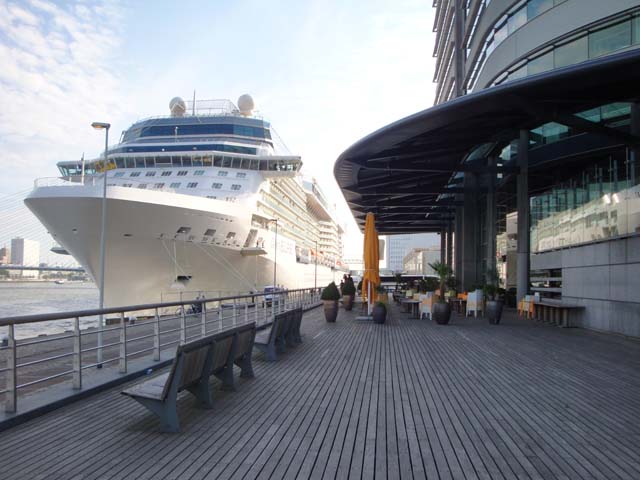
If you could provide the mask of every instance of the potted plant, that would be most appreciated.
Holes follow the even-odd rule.
[[[379,324],[383,324],[386,320],[387,310],[386,303],[378,301],[374,305],[372,311],[372,317],[374,322]]]
[[[500,322],[503,309],[503,301],[498,296],[499,289],[498,285],[500,281],[498,271],[494,267],[487,270],[486,275],[488,282],[483,288],[485,294],[487,299],[485,311],[485,314],[490,324],[499,324]]]
[[[340,292],[335,282],[331,282],[328,286],[324,288],[321,295],[321,299],[324,305],[324,311],[325,317],[327,322],[335,322],[337,317],[338,311],[338,304],[340,297]]]
[[[345,310],[351,311],[353,306],[356,290],[353,280],[351,277],[348,276],[342,289],[343,303]]]
[[[448,324],[450,319],[451,311],[450,304],[445,300],[445,296],[448,280],[450,277],[452,272],[449,266],[441,262],[436,262],[429,265],[436,273],[439,278],[440,295],[439,295],[437,303],[434,304],[432,308],[432,318],[439,324]]]

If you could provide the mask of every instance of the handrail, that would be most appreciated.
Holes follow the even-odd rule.
[[[221,332],[252,323],[260,327],[269,323],[275,316],[292,308],[311,308],[320,304],[320,288],[305,288],[186,300],[42,314],[7,317],[0,319],[0,327],[8,327],[6,346],[0,348],[5,353],[6,368],[0,368],[0,379],[4,379],[6,388],[0,392],[4,399],[5,412],[12,413],[17,411],[18,395],[23,389],[64,377],[71,376],[73,390],[82,390],[84,372],[91,367],[102,367],[112,363],[120,374],[128,373],[128,360],[144,355],[151,366],[161,361],[163,348]],[[19,341],[16,337],[16,326],[40,322],[63,320],[73,319],[73,332],[59,336]],[[80,318],[95,317],[107,314],[117,314],[118,324],[107,328],[101,327],[97,329],[80,327]],[[127,319],[126,313],[144,312],[145,319],[134,323]],[[96,333],[109,334],[104,342],[94,337]],[[29,382],[19,383],[25,369],[30,370],[26,373]],[[179,307],[175,315],[162,313],[173,307]],[[69,371],[67,362],[52,362],[70,358],[73,367]],[[128,336],[131,328],[140,329],[135,336]],[[109,352],[109,358],[101,357],[102,351]],[[200,306],[189,311],[185,307]],[[27,352],[17,355],[27,347]],[[146,312],[154,312],[147,317]]]
[[[306,289],[297,289],[285,290],[274,292],[259,292],[242,295],[187,300],[170,302],[133,305],[121,307],[112,307],[100,309],[93,309],[63,312],[58,312],[46,314],[37,314],[7,317],[0,318],[0,326],[16,325],[55,320],[67,319],[73,317],[81,317],[130,312],[142,310],[151,310],[157,308],[162,308],[175,307],[214,302],[219,302],[230,300],[277,295],[314,290],[308,288]]]

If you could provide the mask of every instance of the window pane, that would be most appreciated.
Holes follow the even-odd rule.
[[[505,40],[508,35],[508,30],[507,25],[505,22],[501,27],[496,30],[494,36],[494,48]]]
[[[524,7],[519,10],[510,16],[508,22],[508,30],[509,36],[516,30],[527,22],[527,11],[525,7]]]
[[[554,54],[555,68],[574,64],[588,60],[588,41],[586,36],[556,48]]]
[[[615,25],[589,34],[589,55],[591,59],[626,47],[631,44],[631,22],[627,21],[620,24]]]
[[[633,43],[636,44],[640,43],[640,14],[639,16],[635,16],[632,21],[633,33]]]
[[[530,0],[527,5],[527,14],[528,20],[530,20],[553,7],[553,0]]]
[[[553,58],[552,51],[548,53],[543,55],[530,61],[527,66],[528,75],[531,75],[547,71],[553,69]]]

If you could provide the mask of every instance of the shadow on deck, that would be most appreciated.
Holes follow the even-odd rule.
[[[239,380],[236,393],[216,391],[215,410],[196,409],[195,399],[184,392],[178,400],[182,434],[160,434],[156,419],[140,405],[120,395],[123,385],[63,408],[0,434],[1,476],[5,478],[277,478],[551,478],[640,478],[640,343],[576,329],[564,330],[520,320],[508,311],[503,326],[490,326],[486,321],[455,316],[448,327],[410,318],[393,307],[386,326],[355,321],[356,312],[340,312],[337,324],[326,324],[321,308],[306,313],[303,322],[304,344],[281,357],[277,363],[266,363],[258,353],[254,360],[255,380]]]

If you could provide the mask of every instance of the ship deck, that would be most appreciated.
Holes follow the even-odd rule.
[[[393,307],[386,326],[356,321],[356,312],[340,312],[337,324],[326,324],[320,308],[305,314],[303,324],[304,344],[270,364],[257,354],[254,360],[256,379],[240,381],[236,392],[216,392],[215,410],[196,409],[194,398],[184,392],[179,398],[180,434],[159,434],[157,421],[146,409],[120,394],[123,386],[89,397],[0,434],[1,474],[2,478],[102,478],[375,478],[640,478],[640,343],[614,336],[573,329],[561,329],[519,319],[509,311],[500,327],[454,315],[449,327],[409,318]]]

